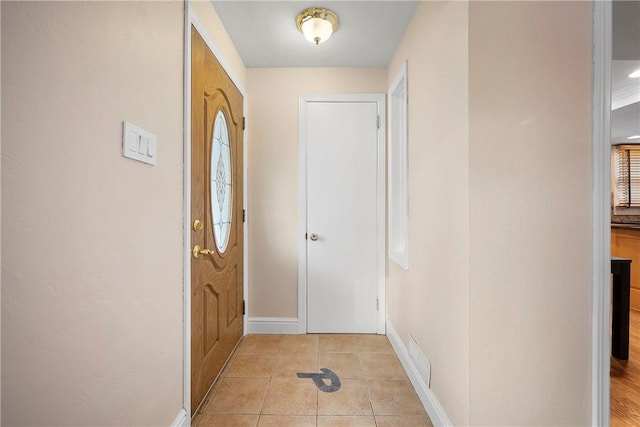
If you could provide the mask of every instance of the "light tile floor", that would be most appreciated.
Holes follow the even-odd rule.
[[[249,335],[245,337],[191,424],[198,427],[219,426],[283,427],[290,426],[433,426],[385,335],[357,335],[309,334],[305,335]],[[332,394],[320,391],[310,378],[297,378],[297,373],[320,373],[320,368],[329,368],[340,378],[341,388]]]

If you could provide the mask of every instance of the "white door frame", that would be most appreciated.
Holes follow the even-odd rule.
[[[375,102],[377,106],[377,113],[379,117],[379,126],[377,134],[377,219],[377,242],[378,250],[377,263],[378,293],[379,305],[377,327],[378,334],[385,334],[386,330],[385,275],[385,223],[385,166],[386,162],[385,139],[385,94],[324,94],[320,95],[302,94],[299,98],[299,139],[298,143],[299,159],[299,184],[298,223],[298,334],[305,334],[307,330],[307,242],[305,236],[307,232],[307,120],[306,105],[311,102]]]
[[[593,130],[592,134],[593,180],[592,230],[593,252],[592,256],[593,268],[592,299],[592,426],[608,426],[610,422],[610,353],[611,349],[609,316],[610,310],[610,184],[610,162],[611,150],[610,143],[611,65],[612,43],[612,1],[593,1]]]
[[[184,59],[184,155],[183,161],[184,167],[183,183],[184,214],[183,235],[184,243],[184,255],[183,262],[184,266],[183,329],[183,409],[185,418],[182,425],[189,426],[191,418],[191,351],[191,233],[191,68],[191,26],[193,25],[243,96],[243,115],[248,118],[248,100],[247,93],[232,70],[228,62],[204,26],[191,6],[189,0],[185,0]],[[246,304],[246,314],[249,307],[248,291],[248,226],[249,222],[248,218],[243,225],[244,234],[243,296]],[[247,178],[248,140],[246,129],[243,138],[243,199],[244,209],[248,209],[248,182]],[[243,318],[243,335],[247,334],[247,314]]]

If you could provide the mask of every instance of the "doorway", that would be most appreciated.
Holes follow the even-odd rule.
[[[385,333],[384,288],[384,227],[385,223],[384,208],[384,95],[355,95],[305,95],[300,97],[300,132],[299,145],[300,167],[299,250],[299,333]]]
[[[612,337],[610,375],[610,423],[612,427],[627,425],[640,425],[640,247],[640,213],[638,209],[640,198],[640,189],[637,184],[639,175],[637,165],[640,155],[640,146],[637,141],[640,137],[640,2],[612,1],[611,6],[611,30],[612,36],[610,63],[610,136],[611,152],[612,177],[611,224],[611,255],[631,260],[630,264],[619,260],[611,264],[614,275],[612,294]],[[628,271],[630,267],[630,276],[624,276]],[[620,281],[623,277],[630,280]]]

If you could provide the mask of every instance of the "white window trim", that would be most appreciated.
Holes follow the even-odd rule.
[[[389,226],[388,232],[389,246],[389,258],[405,270],[409,270],[408,257],[408,188],[407,184],[408,166],[408,122],[407,118],[408,108],[408,83],[407,78],[408,62],[404,61],[398,74],[391,85],[388,92],[389,106],[389,115],[388,184]]]

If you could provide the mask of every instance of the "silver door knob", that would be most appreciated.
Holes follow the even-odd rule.
[[[317,241],[318,239],[318,234],[316,233],[311,233],[309,237],[311,241]]]

